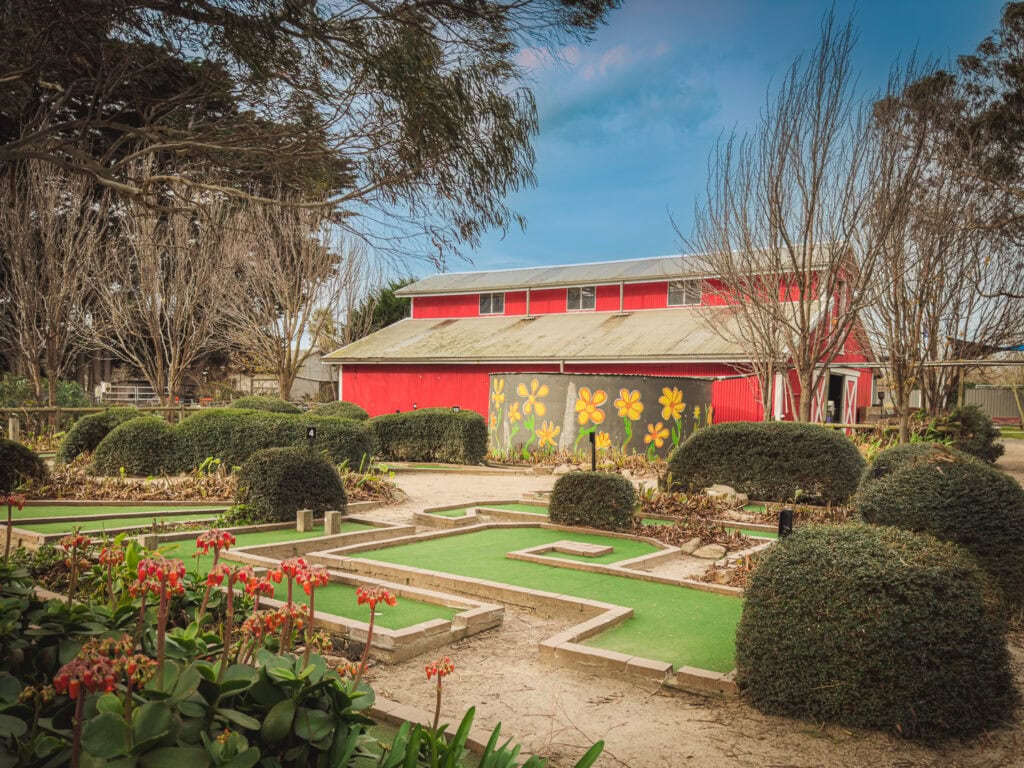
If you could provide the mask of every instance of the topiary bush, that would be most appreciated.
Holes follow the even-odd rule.
[[[310,509],[320,514],[328,510],[346,511],[347,501],[344,487],[335,467],[319,453],[308,448],[282,447],[257,450],[243,463],[239,471],[236,503],[245,505],[248,519],[260,522],[294,521],[298,509]]]
[[[129,475],[142,475],[173,474],[182,471],[177,444],[175,428],[162,418],[154,416],[143,416],[125,422],[114,428],[97,447],[92,458],[92,471],[98,474],[117,475],[123,472]]]
[[[833,429],[805,423],[785,422],[733,422],[715,425],[695,432],[669,458],[668,469],[672,490],[695,491],[714,484],[726,484],[754,499],[783,502],[798,500],[803,502],[844,503],[854,494],[866,463],[853,442]]]
[[[763,712],[886,730],[915,738],[970,736],[1000,724],[1010,716],[1016,701],[1005,638],[1006,629],[994,591],[971,555],[951,544],[897,529],[856,524],[840,526],[804,526],[763,555],[747,589],[736,639],[737,682],[754,705]]]
[[[381,415],[368,420],[374,431],[378,453],[384,459],[403,461],[431,461],[464,464],[480,464],[486,455],[487,441],[487,428],[483,417],[474,412],[464,410],[457,413],[444,408],[430,408],[401,413]]]
[[[264,396],[246,396],[235,399],[227,406],[233,408],[265,411],[279,413],[298,414],[302,413],[302,409],[295,405],[278,397]]]
[[[853,501],[854,508],[866,522],[931,534],[940,539],[957,543],[974,554],[1002,589],[1007,603],[1012,606],[1024,605],[1024,490],[1012,477],[981,461],[958,451],[934,444],[928,450],[903,447],[882,452],[867,472]]]
[[[637,503],[637,495],[631,482],[619,474],[585,471],[568,473],[557,480],[552,491],[549,507],[549,515],[551,522],[563,525],[590,527],[611,530],[627,530],[631,528],[633,511]]]
[[[43,480],[47,477],[48,471],[44,462],[36,453],[18,442],[0,438],[0,494],[8,494],[12,492],[25,482],[32,480]]]
[[[118,425],[142,415],[136,407],[114,407],[99,413],[90,414],[79,419],[68,430],[57,452],[57,460],[63,463],[70,463],[82,453],[95,450],[102,440]]]
[[[360,421],[364,421],[368,419],[369,415],[367,411],[357,404],[346,401],[337,401],[315,405],[310,412],[317,416],[342,418]]]
[[[989,463],[995,463],[1005,451],[1003,444],[994,442],[1001,436],[989,416],[977,404],[955,408],[941,424],[948,430],[944,433],[952,439],[952,446],[957,449]]]
[[[325,453],[334,463],[346,463],[352,467],[359,467],[365,457],[372,457],[374,449],[373,430],[366,424],[346,419],[328,418],[306,414],[285,414],[234,409],[213,409],[199,412],[183,420],[176,426],[177,436],[178,465],[187,471],[199,465],[208,457],[220,458],[228,466],[239,466],[256,451],[269,447],[307,446],[306,427],[317,427],[317,436],[312,447]]]

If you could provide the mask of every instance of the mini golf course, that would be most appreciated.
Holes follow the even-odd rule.
[[[588,561],[609,564],[657,551],[655,547],[645,541],[538,528],[497,528],[390,546],[386,545],[351,555],[356,558],[476,578],[630,607],[635,616],[585,642],[590,646],[653,659],[725,673],[734,668],[734,634],[742,609],[742,601],[736,597],[680,586],[643,581],[622,576],[575,570],[506,558],[507,552],[568,540],[614,547],[614,552]]]
[[[71,518],[66,522],[58,522],[40,523],[15,521],[15,526],[20,529],[42,534],[69,533],[77,527],[83,533],[100,533],[111,530],[136,529],[147,529],[155,523],[162,525],[214,520],[218,513],[212,512],[191,515],[184,511],[170,511],[166,509],[150,514],[127,517],[106,518],[97,520],[81,519],[84,515],[80,510],[77,518]]]
[[[506,503],[490,504],[482,503],[456,508],[432,511],[427,513],[444,517],[463,517],[471,511],[478,509],[492,509],[519,512],[544,516],[548,515],[548,506],[520,503]]]
[[[12,509],[14,521],[56,517],[82,517],[103,515],[116,516],[128,515],[134,513],[187,512],[192,510],[227,509],[228,502],[211,501],[210,502],[183,504],[170,502],[124,505],[90,504],[62,504],[58,503],[36,504],[27,504],[22,510]]]

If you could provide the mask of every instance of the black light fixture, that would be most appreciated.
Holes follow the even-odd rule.
[[[417,410],[417,404],[415,403],[412,404],[412,409],[415,410]]]
[[[306,436],[309,446],[312,446],[316,438],[317,432],[317,428],[314,426],[308,426],[306,429]]]
[[[589,433],[589,440],[591,447],[591,459],[592,471],[596,472],[596,430],[594,430]]]
[[[462,411],[461,410],[460,406],[456,405],[451,407],[451,409],[453,413],[459,413]]]
[[[794,510],[790,507],[783,507],[779,513],[778,535],[779,539],[788,537],[793,532],[794,516]]]

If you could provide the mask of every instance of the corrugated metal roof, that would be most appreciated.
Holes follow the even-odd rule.
[[[429,276],[396,291],[396,295],[409,296],[515,290],[519,289],[604,284],[624,282],[637,282],[711,276],[694,262],[693,255],[678,255],[603,262],[438,274]],[[824,255],[832,246],[819,246]]]
[[[710,312],[714,323],[735,323],[727,309],[674,308],[627,313],[587,312],[534,316],[507,316],[448,319],[425,318],[401,320],[324,357],[325,363],[368,362],[493,362],[581,360],[594,361],[634,360],[659,361],[743,360],[747,357],[740,347],[710,330],[698,317],[698,312]]]

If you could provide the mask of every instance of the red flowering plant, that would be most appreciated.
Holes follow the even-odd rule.
[[[443,679],[454,672],[455,668],[453,663],[448,656],[445,656],[425,666],[425,671],[428,682],[434,677],[436,677],[436,698],[435,711],[432,730],[437,733],[440,715],[442,699],[442,691]]]
[[[297,580],[302,586],[308,597],[309,619],[306,629],[304,660],[304,665],[308,665],[309,661],[313,638],[313,626],[315,619],[315,595],[317,587],[326,586],[330,579],[328,571],[323,565],[309,565],[297,575]]]
[[[24,507],[26,500],[24,496],[19,494],[12,494],[4,496],[0,496],[0,500],[6,503],[7,507],[7,519],[5,549],[4,560],[6,566],[9,562],[13,522],[13,508],[17,508],[20,512]]]
[[[90,538],[76,530],[75,532],[62,538],[59,543],[60,548],[66,553],[65,563],[70,570],[70,580],[67,598],[68,606],[73,601],[78,584],[79,573],[84,568],[88,568],[90,563],[83,557],[92,543]]]
[[[133,593],[142,596],[139,624],[141,628],[145,613],[147,596],[151,595],[157,598],[156,670],[158,677],[162,681],[166,646],[166,634],[170,600],[173,596],[183,594],[185,590],[184,582],[185,566],[183,561],[176,559],[166,559],[160,556],[141,560],[137,569],[137,580]]]
[[[126,553],[120,541],[102,547],[99,557],[99,564],[104,571],[107,596],[113,610],[116,606],[116,597],[114,587],[114,570],[126,562]]]
[[[309,566],[302,557],[283,560],[278,568],[270,571],[267,576],[278,584],[287,577],[287,586],[286,605],[290,611],[293,604],[293,590],[297,577]],[[284,653],[290,651],[293,628],[287,619],[281,630],[281,638],[280,651]]]
[[[198,558],[202,555],[208,555],[211,550],[213,551],[213,561],[211,572],[218,567],[221,552],[229,550],[236,542],[235,537],[229,532],[214,528],[199,535],[196,540],[196,551],[194,555],[198,564]],[[197,624],[201,626],[206,613],[213,584],[208,579],[206,588],[196,619]]]
[[[369,605],[370,614],[366,639],[358,669],[353,679],[353,688],[357,687],[367,667],[374,629],[377,605],[382,604],[394,607],[397,603],[397,599],[388,589],[378,586],[356,588],[357,605]]]
[[[231,648],[234,629],[234,607],[235,585],[240,584],[244,588],[254,577],[252,568],[248,566],[232,566],[225,563],[220,563],[209,572],[207,579],[207,588],[226,586],[227,595],[226,602],[226,617],[224,626],[223,645],[218,680],[227,667]]]

